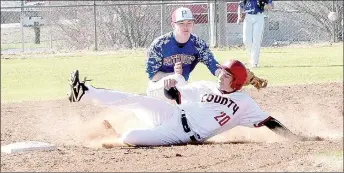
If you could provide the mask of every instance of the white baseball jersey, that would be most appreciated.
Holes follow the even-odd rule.
[[[133,128],[121,135],[121,140],[125,143],[132,145],[146,146],[167,145],[186,143],[191,141],[190,136],[197,136],[197,140],[202,141],[234,127],[240,125],[251,127],[255,127],[268,118],[267,113],[263,112],[255,102],[245,93],[237,92],[226,94],[221,93],[217,88],[216,83],[200,81],[182,85],[176,85],[181,94],[181,105],[175,105],[156,98],[105,89],[98,89],[90,86],[81,100],[90,100],[105,106],[115,106],[132,111],[138,119],[150,126],[148,129],[137,129]],[[183,124],[181,120],[181,110],[184,110],[191,132],[186,133],[183,128]],[[183,80],[182,75],[176,75],[179,81]],[[114,116],[120,116],[115,113]]]
[[[205,140],[211,137],[240,125],[251,127],[258,127],[258,124],[269,118],[268,114],[262,111],[253,99],[246,94],[241,92],[236,92],[228,94],[223,94],[217,87],[217,83],[204,81],[200,81],[198,82],[194,82],[182,87],[177,87],[181,94],[181,104],[179,107],[184,110],[191,129],[201,137],[201,140]]]

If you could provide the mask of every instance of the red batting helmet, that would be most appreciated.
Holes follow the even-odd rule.
[[[246,80],[247,76],[247,72],[246,68],[240,61],[236,60],[230,60],[228,61],[227,61],[221,65],[222,68],[231,74],[233,79],[231,84],[231,88],[236,90],[240,90],[244,84]]]

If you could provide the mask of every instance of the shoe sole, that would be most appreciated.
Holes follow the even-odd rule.
[[[76,95],[78,91],[77,92],[77,88],[76,86],[78,85],[79,79],[79,72],[80,71],[76,70],[72,72],[70,76],[70,84],[69,82],[71,92],[70,94],[69,101],[72,102],[76,102],[77,100],[77,95]]]
[[[71,81],[70,79],[70,85],[72,86],[76,86],[77,82],[79,82],[79,72],[80,71],[77,70],[73,71],[70,77]]]

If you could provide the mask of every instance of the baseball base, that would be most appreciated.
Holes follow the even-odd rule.
[[[10,144],[5,146],[1,146],[1,152],[4,153],[12,153],[28,151],[39,150],[55,150],[57,149],[55,145],[47,143],[36,141],[27,141],[25,142],[18,142]]]

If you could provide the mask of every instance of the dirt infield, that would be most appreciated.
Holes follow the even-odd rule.
[[[37,140],[57,144],[58,150],[54,151],[39,151],[11,154],[1,154],[1,171],[97,171],[101,172],[144,171],[179,171],[183,172],[212,171],[336,171],[343,172],[343,83],[325,83],[323,84],[311,85],[279,86],[271,87],[259,92],[253,89],[245,89],[252,97],[256,99],[261,108],[277,118],[294,132],[306,135],[316,135],[326,137],[326,141],[306,142],[292,142],[278,136],[264,127],[258,129],[238,128],[219,136],[214,137],[209,143],[202,145],[191,145],[164,147],[138,148],[95,149],[83,146],[85,137],[85,127],[90,128],[88,121],[98,116],[116,116],[114,112],[83,103],[75,103],[71,104],[66,100],[60,100],[44,102],[26,102],[1,104],[1,146],[14,142],[29,140]]]

